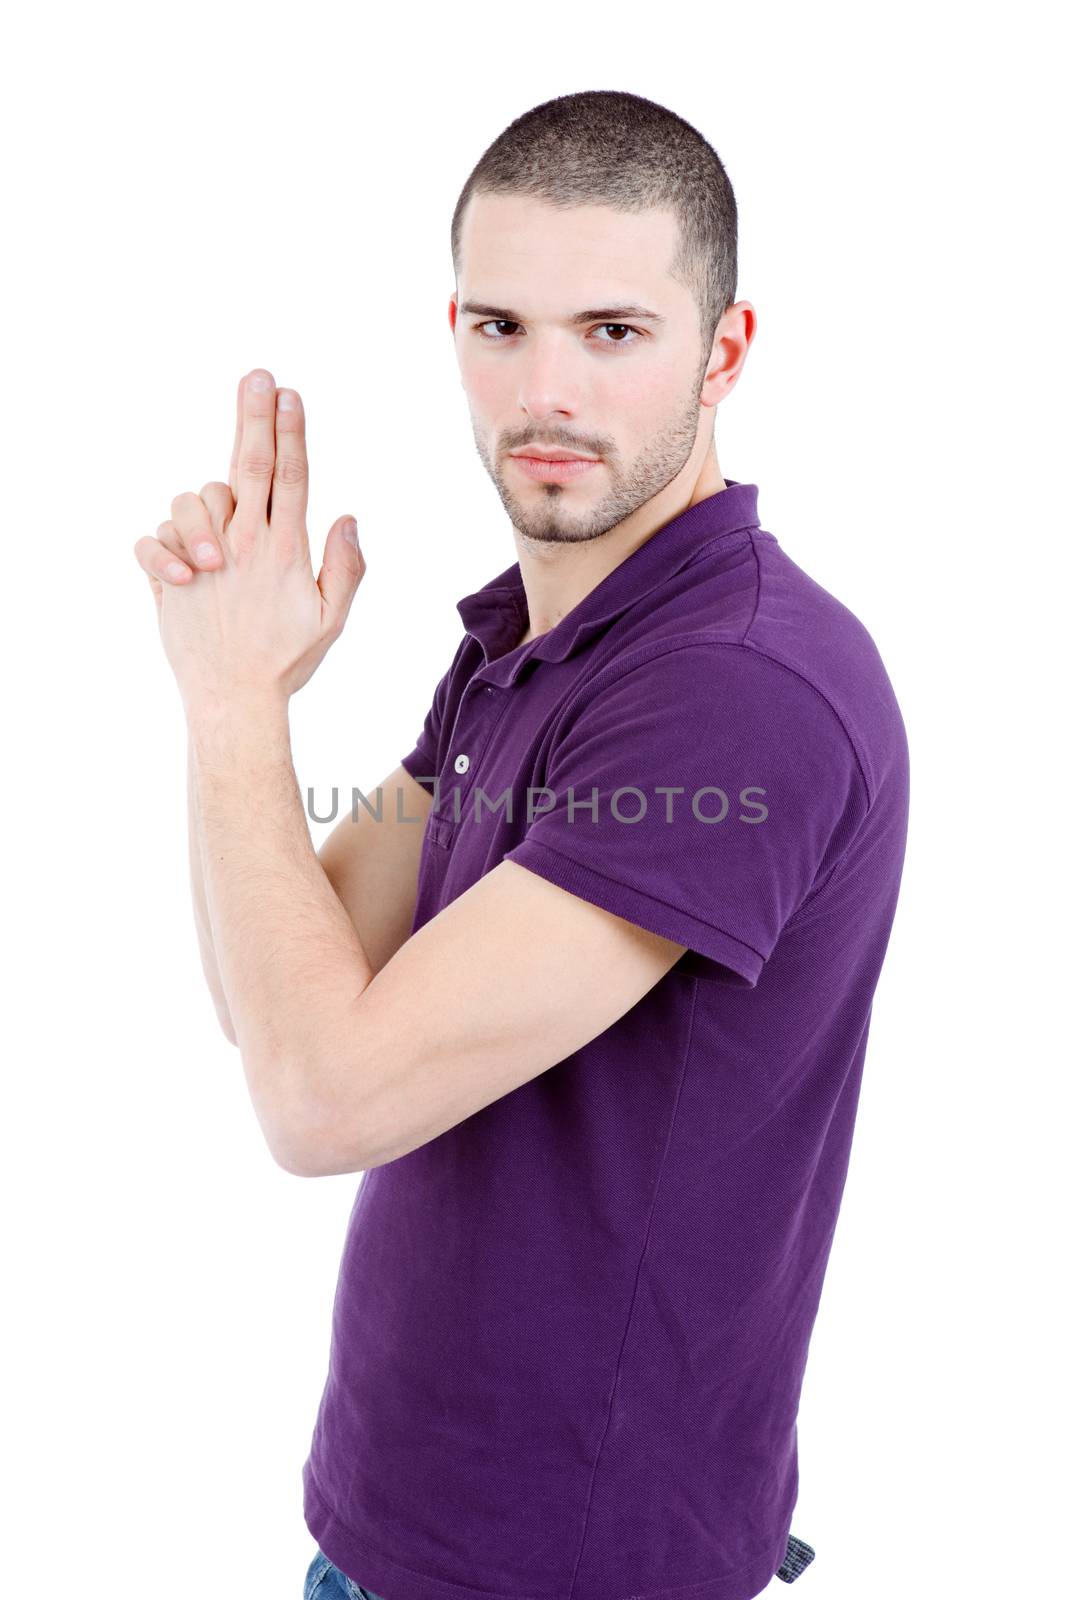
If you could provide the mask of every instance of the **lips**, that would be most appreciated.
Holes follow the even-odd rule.
[[[575,457],[539,457],[514,453],[511,458],[520,472],[538,482],[568,482],[583,476],[598,467],[600,463],[598,459]]]
[[[556,450],[544,450],[533,447],[528,447],[511,453],[518,457],[550,461],[575,460],[593,461],[597,459],[564,449]]]

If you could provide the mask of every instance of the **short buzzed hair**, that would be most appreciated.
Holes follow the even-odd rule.
[[[735,300],[737,285],[737,211],[732,185],[715,150],[689,122],[657,103],[626,91],[582,91],[545,101],[516,118],[483,153],[461,191],[452,219],[451,245],[454,270],[459,278],[461,224],[472,194],[524,194],[564,207],[599,203],[630,212],[672,207],[679,222],[679,242],[670,270],[691,292],[699,309],[704,362],[709,358],[719,317]]]

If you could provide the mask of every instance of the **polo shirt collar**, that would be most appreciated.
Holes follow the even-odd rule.
[[[479,676],[502,686],[510,686],[527,659],[560,662],[579,650],[628,608],[705,551],[709,545],[730,534],[758,526],[756,485],[725,479],[727,487],[689,507],[646,539],[551,629],[517,650],[514,645],[529,621],[520,565],[517,561],[483,587],[457,600],[456,608],[467,632],[481,643],[486,663]]]

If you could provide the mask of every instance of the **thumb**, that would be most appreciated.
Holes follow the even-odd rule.
[[[336,521],[327,535],[322,564],[317,581],[329,625],[339,629],[343,627],[355,593],[365,571],[366,564],[358,543],[355,519],[345,515]],[[345,532],[351,529],[351,537]]]

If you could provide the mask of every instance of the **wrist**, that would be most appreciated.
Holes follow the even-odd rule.
[[[199,694],[184,701],[189,742],[195,747],[247,730],[260,737],[274,733],[288,742],[289,732],[288,698],[277,692],[245,689],[221,694]]]

